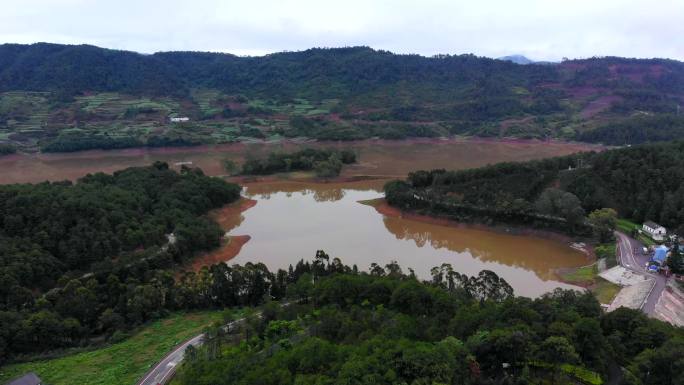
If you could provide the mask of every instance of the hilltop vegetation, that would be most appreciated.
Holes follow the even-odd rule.
[[[684,141],[664,144],[644,145],[595,153],[584,153],[555,158],[517,163],[503,163],[476,169],[459,171],[431,170],[411,173],[406,181],[389,182],[384,189],[388,203],[402,208],[451,216],[462,221],[475,221],[515,223],[588,235],[591,229],[586,226],[585,214],[604,208],[613,208],[623,217],[639,222],[653,220],[673,230],[684,234]]]
[[[165,163],[156,163],[150,167],[131,168],[109,175],[101,173],[86,176],[74,184],[66,182],[0,186],[0,317],[0,362],[8,356],[85,344],[93,337],[104,334],[109,335],[163,315],[165,299],[164,285],[174,281],[171,272],[162,273],[153,270],[182,263],[198,252],[217,247],[224,233],[218,225],[204,216],[210,210],[239,199],[240,187],[216,178],[206,177],[199,169],[183,169],[180,174],[169,169]]]
[[[639,311],[622,308],[605,315],[591,293],[557,290],[534,300],[514,296],[506,282],[487,270],[472,278],[456,273],[448,263],[432,269],[432,280],[420,282],[411,274],[405,274],[395,262],[384,267],[372,265],[369,273],[355,271],[319,252],[309,269],[302,263],[288,274],[287,297],[302,301],[283,308],[267,303],[261,317],[250,316],[243,325],[227,332],[217,327],[208,330],[208,336],[202,349],[190,349],[173,383],[183,385],[260,384],[264,385],[311,384],[562,384],[568,383],[601,384],[608,379],[609,368],[619,365],[626,368],[624,376],[628,384],[663,384],[678,374],[677,367],[684,344],[682,330],[656,320],[651,320]]]
[[[515,64],[510,62],[467,55],[424,57],[417,55],[399,55],[362,47],[285,52],[258,57],[239,57],[227,54],[188,52],[168,52],[146,55],[87,46],[69,46],[43,43],[31,45],[4,44],[0,46],[0,141],[14,143],[25,149],[41,148],[47,151],[70,151],[93,148],[119,148],[129,146],[186,145],[301,136],[320,139],[343,140],[379,137],[391,139],[461,135],[502,137],[579,139],[621,144],[680,138],[681,123],[667,123],[667,119],[677,119],[684,96],[684,63],[670,60],[641,60],[610,57],[567,61],[557,64]],[[189,116],[190,122],[172,124],[168,117]],[[613,126],[620,127],[621,134],[592,133],[597,128],[610,132]],[[641,128],[643,118],[653,121],[646,135]]]

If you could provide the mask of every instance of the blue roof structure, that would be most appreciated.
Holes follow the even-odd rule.
[[[661,264],[666,260],[667,256],[668,249],[666,246],[662,245],[655,249],[655,252],[653,257],[652,260]]]

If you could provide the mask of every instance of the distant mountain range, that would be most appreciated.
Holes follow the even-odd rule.
[[[375,136],[386,137],[465,135],[606,140],[606,135],[586,136],[588,132],[615,132],[603,127],[625,124],[626,136],[609,138],[614,143],[649,141],[655,136],[646,132],[661,126],[660,117],[668,115],[668,137],[680,132],[679,113],[684,102],[684,63],[666,59],[634,59],[614,57],[566,60],[560,63],[537,63],[521,55],[505,56],[500,60],[470,55],[444,55],[429,57],[393,53],[364,47],[353,47],[284,52],[257,57],[240,57],[229,54],[198,52],[161,52],[148,55],[89,46],[41,43],[32,45],[0,44],[0,142],[9,141],[21,146],[40,146],[78,126],[93,134],[109,135],[127,124],[126,135],[134,132],[135,140],[124,143],[144,143],[150,133],[192,135],[191,143],[231,140],[244,136],[304,136],[325,139],[356,139]],[[190,131],[166,130],[168,116],[188,116],[196,126]],[[212,122],[231,125],[220,133]],[[636,120],[649,120],[649,124],[632,124]],[[151,131],[150,122],[163,126]]]
[[[498,60],[500,60],[509,61],[514,63],[523,65],[535,63],[535,62],[522,55],[511,55],[507,56],[499,57]]]

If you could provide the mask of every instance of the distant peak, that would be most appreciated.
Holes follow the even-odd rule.
[[[531,60],[525,56],[516,54],[517,55],[513,55],[505,56],[497,58],[499,60],[509,61],[518,64],[523,64],[521,65],[536,63],[532,60]]]

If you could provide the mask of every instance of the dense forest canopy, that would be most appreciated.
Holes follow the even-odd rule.
[[[191,88],[204,87],[220,89],[230,93],[265,93],[292,97],[313,96],[320,98],[335,98],[370,92],[391,84],[420,85],[436,92],[451,92],[450,88],[481,82],[478,93],[493,91],[492,87],[505,90],[507,86],[537,84],[560,81],[580,85],[606,85],[614,81],[639,80],[649,89],[680,93],[684,82],[684,63],[663,59],[642,60],[612,57],[568,61],[560,65],[519,65],[506,61],[468,55],[441,55],[430,57],[394,53],[363,47],[333,48],[315,48],[297,52],[281,52],[258,57],[240,57],[229,54],[193,52],[162,52],[147,56],[132,52],[111,50],[85,45],[66,45],[38,43],[30,45],[6,44],[0,46],[0,90],[118,91],[132,93],[171,95],[188,92]]]
[[[584,215],[595,210],[608,207],[613,208],[621,215],[639,222],[653,220],[680,234],[684,233],[684,142],[644,145],[605,151],[600,153],[584,153],[554,158],[518,163],[503,163],[476,169],[457,171],[436,170],[412,172],[405,182],[390,182],[385,189],[388,203],[401,207],[453,215],[462,220],[483,220],[488,221],[533,223],[539,226],[581,232]]]
[[[184,169],[179,173],[169,169],[166,163],[156,163],[152,166],[126,169],[111,175],[100,173],[85,176],[75,183],[62,182],[0,186],[0,314],[1,334],[22,327],[22,348],[12,348],[7,335],[0,334],[0,358],[8,345],[10,352],[32,351],[69,345],[70,341],[81,341],[99,328],[97,319],[107,312],[106,290],[114,290],[106,276],[113,271],[144,270],[149,264],[162,266],[183,262],[198,252],[218,246],[223,233],[218,225],[204,216],[207,211],[238,199],[241,187],[205,175],[198,169]],[[43,328],[46,334],[59,327],[69,329],[67,336],[62,332],[48,337],[35,330]],[[130,282],[131,286],[118,288],[133,296],[137,290],[135,282]],[[144,317],[139,314],[128,319],[129,323],[141,322]],[[131,306],[121,303],[109,303],[112,308]],[[97,278],[111,286],[96,287]]]
[[[474,277],[464,277],[447,264],[432,269],[432,280],[421,282],[394,262],[384,266],[372,265],[369,272],[359,272],[320,252],[312,265],[300,263],[287,274],[286,296],[290,304],[283,307],[268,303],[259,317],[253,313],[243,322],[228,330],[217,325],[206,330],[204,347],[186,351],[186,358],[177,375],[177,383],[185,385],[256,384],[268,385],[309,384],[502,384],[576,383],[591,384],[619,383],[623,377],[627,384],[675,384],[682,361],[680,354],[684,346],[682,330],[657,320],[651,320],[639,311],[622,308],[606,315],[592,294],[559,289],[534,300],[515,296],[506,282],[487,270]],[[620,366],[627,368],[621,375]]]
[[[605,57],[564,61],[560,63],[523,65],[467,54],[426,57],[375,50],[367,47],[315,48],[297,52],[283,52],[257,57],[239,57],[231,54],[191,52],[162,52],[149,55],[105,49],[92,46],[39,43],[30,45],[0,44],[0,134],[2,139],[23,147],[54,151],[231,142],[251,138],[304,137],[333,140],[348,140],[378,137],[389,139],[466,135],[490,137],[550,138],[573,139],[614,144],[632,144],[681,138],[681,106],[684,101],[684,63],[672,60]],[[185,124],[172,124],[168,118],[176,116],[190,117]]]
[[[0,90],[19,90],[42,91],[50,90],[89,91],[117,91],[137,94],[170,95],[189,92],[191,88],[204,87],[225,90],[228,94],[243,93],[249,94],[262,93],[292,97],[303,96],[315,96],[319,98],[331,98],[368,92],[385,85],[399,82],[431,84],[446,91],[447,87],[465,84],[493,73],[507,74],[502,80],[523,84],[529,81],[550,80],[555,72],[549,67],[533,67],[519,66],[508,62],[466,55],[428,58],[417,55],[397,55],[364,47],[332,49],[311,49],[299,52],[286,52],[257,57],[239,57],[228,54],[185,52],[164,52],[151,55],[143,55],[131,52],[110,50],[86,45],[74,46],[40,43],[31,45],[4,44],[0,48]]]
[[[599,142],[610,145],[617,145],[636,144],[652,142],[658,142],[684,138],[684,115],[679,115],[668,114],[664,115],[640,115],[623,121],[602,125],[593,130],[582,133],[577,139],[588,142]]]

